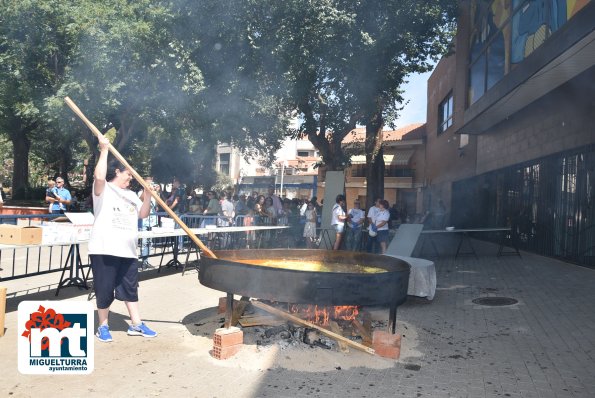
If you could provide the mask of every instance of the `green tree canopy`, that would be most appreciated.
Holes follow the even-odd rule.
[[[369,206],[374,197],[382,196],[383,186],[382,130],[385,125],[396,121],[403,100],[400,87],[409,74],[429,71],[432,61],[445,52],[451,39],[458,3],[453,0],[418,1],[414,0],[356,1],[348,0],[329,0],[313,2],[306,0],[287,0],[282,2],[258,1],[259,8],[253,15],[256,22],[253,47],[258,50],[262,62],[269,61],[272,81],[282,82],[286,87],[285,103],[291,108],[297,109],[303,121],[298,134],[307,137],[319,149],[328,170],[342,169],[348,162],[340,146],[345,136],[358,124],[366,127],[365,151],[367,158],[367,196]]]
[[[14,164],[13,187],[27,191],[29,150],[47,162],[53,173],[65,173],[80,161],[79,151],[95,151],[95,139],[64,105],[63,98],[69,95],[102,131],[117,130],[114,145],[142,172],[167,177],[184,174],[194,183],[214,182],[212,147],[218,142],[227,142],[243,150],[246,156],[262,155],[271,159],[287,131],[287,119],[297,113],[303,122],[297,134],[307,137],[320,151],[328,170],[342,169],[347,161],[340,142],[357,125],[367,126],[365,147],[368,163],[368,200],[382,192],[382,128],[397,119],[402,100],[400,86],[409,74],[428,70],[430,60],[445,51],[456,10],[455,0],[414,1],[328,0],[181,0],[174,2],[111,0],[100,2],[88,0],[1,0],[0,9],[0,132],[12,141]],[[87,145],[79,145],[81,135]]]

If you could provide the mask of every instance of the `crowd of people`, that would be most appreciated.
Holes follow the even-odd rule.
[[[99,325],[96,335],[101,342],[111,342],[112,337],[108,323],[111,303],[116,299],[124,301],[130,316],[130,324],[126,334],[134,336],[154,337],[158,335],[141,320],[138,302],[137,230],[150,230],[160,224],[159,217],[163,214],[158,201],[143,188],[136,193],[130,188],[132,177],[130,171],[117,162],[108,162],[108,140],[102,137],[100,141],[100,156],[95,169],[92,196],[92,203],[95,220],[89,243],[89,251],[98,311]],[[258,236],[267,238],[260,241],[258,247],[265,247],[278,241],[282,234],[288,247],[317,248],[321,237],[321,219],[323,202],[314,197],[310,199],[282,198],[275,193],[274,186],[270,186],[265,195],[253,190],[250,194],[208,191],[203,196],[192,190],[187,190],[179,179],[173,179],[169,193],[150,178],[145,178],[145,185],[164,201],[169,208],[181,216],[190,217],[194,216],[202,220],[201,226],[212,224],[223,226],[275,225],[290,227],[276,232],[268,230]],[[331,226],[335,233],[334,250],[363,251],[385,253],[389,240],[389,228],[391,221],[401,222],[403,214],[380,197],[366,213],[357,197],[348,210],[345,195],[339,194],[332,207]],[[64,179],[59,176],[48,182],[45,198],[50,213],[58,214],[66,212],[73,203],[71,194],[64,186]],[[151,243],[150,239],[142,239],[140,260],[147,265]],[[246,248],[255,244],[256,233],[246,232]]]
[[[84,203],[93,209],[95,220],[91,233],[88,248],[93,277],[98,317],[97,339],[102,342],[109,342],[113,340],[109,324],[110,308],[114,300],[124,301],[130,317],[127,335],[155,338],[158,334],[142,321],[140,314],[138,287],[138,230],[150,230],[158,226],[164,210],[158,206],[164,202],[170,210],[183,217],[194,217],[200,219],[202,228],[211,224],[219,226],[245,226],[256,225],[289,227],[279,230],[245,231],[245,247],[269,247],[283,242],[284,247],[318,248],[321,237],[321,220],[323,201],[319,203],[316,196],[310,199],[282,198],[276,194],[274,186],[269,186],[266,194],[253,191],[249,194],[224,191],[218,192],[211,190],[203,194],[185,187],[180,179],[174,178],[168,191],[148,177],[140,190],[131,187],[132,177],[131,170],[114,159],[108,162],[109,141],[103,135],[99,139],[100,154],[95,167],[91,197]],[[390,209],[387,200],[379,198],[372,207],[365,212],[358,198],[348,210],[345,195],[339,194],[332,206],[331,226],[335,233],[334,250],[368,251],[384,253],[388,247],[390,218],[395,218],[395,208]],[[65,179],[59,175],[54,180],[49,179],[45,195],[49,214],[62,214],[76,207],[76,199],[65,186]],[[142,239],[140,258],[142,268],[148,266],[148,259],[152,243],[150,239]],[[184,237],[179,236],[179,246],[183,247]],[[263,238],[256,244],[256,236]],[[0,209],[4,203],[0,196]]]
[[[218,192],[211,190],[200,194],[195,190],[186,187],[178,178],[174,178],[167,192],[163,185],[155,183],[150,176],[144,180],[176,214],[188,216],[201,216],[200,228],[210,225],[225,226],[275,225],[289,227],[284,233],[283,244],[292,247],[317,248],[320,242],[322,205],[315,196],[310,199],[290,198],[281,198],[275,192],[274,186],[269,186],[267,191],[235,194],[227,191]],[[376,199],[373,206],[365,212],[359,198],[355,198],[351,206],[347,206],[344,195],[338,195],[332,209],[331,228],[335,231],[334,250],[339,249],[385,253],[389,240],[388,232],[391,226],[395,226],[403,222],[417,222],[426,223],[430,221],[429,211],[415,220],[410,220],[406,212],[395,204],[390,207],[388,202],[381,198]],[[45,199],[48,204],[50,213],[55,214],[63,213],[72,207],[74,199],[64,185],[64,179],[60,176],[48,181]],[[159,214],[164,212],[152,197],[149,217],[139,220],[138,230],[148,230],[159,225]],[[144,239],[141,244],[141,261],[147,266],[151,240]],[[255,246],[256,234],[247,234],[246,247]],[[258,245],[272,245],[269,241],[275,234],[269,233]],[[437,221],[443,215],[437,210],[434,217]],[[144,196],[142,188],[137,194],[142,201]],[[179,247],[183,246],[181,237]]]
[[[197,226],[204,227],[209,225],[226,226],[249,226],[253,225],[274,226],[289,226],[286,230],[275,232],[263,232],[264,236],[258,243],[258,247],[268,247],[274,244],[274,238],[282,234],[283,239],[275,241],[287,247],[317,248],[320,242],[322,205],[315,196],[310,199],[291,198],[281,198],[275,192],[274,186],[269,186],[267,192],[261,193],[254,191],[248,194],[243,193],[237,194],[225,191],[219,192],[211,190],[199,195],[195,190],[187,189],[178,179],[174,179],[168,192],[163,192],[157,183],[155,189],[168,206],[178,214],[189,218],[193,217],[201,219]],[[407,220],[402,218],[405,213],[394,204],[391,208],[386,200],[379,197],[367,212],[363,208],[359,198],[355,199],[352,206],[347,206],[344,195],[338,195],[332,209],[331,227],[334,231],[335,237],[332,249],[385,253],[389,240],[389,228]],[[158,218],[154,216],[142,221],[138,228],[146,230],[158,224]],[[246,233],[246,247],[256,247],[256,233]],[[148,253],[148,245],[143,240],[140,260],[146,261]],[[153,200],[151,209],[152,215],[163,211]]]

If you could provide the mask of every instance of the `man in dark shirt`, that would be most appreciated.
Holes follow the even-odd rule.
[[[183,214],[186,210],[186,196],[184,187],[181,184],[180,179],[174,178],[172,185],[171,193],[166,202],[170,208],[170,209],[174,210],[177,214]]]

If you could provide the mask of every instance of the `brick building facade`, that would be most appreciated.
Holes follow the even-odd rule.
[[[461,227],[511,225],[523,249],[557,257],[589,266],[595,266],[595,74],[595,1],[542,1],[496,0],[464,2],[454,45],[454,54],[441,60],[428,82],[427,143],[427,187],[424,194],[424,206],[432,209],[440,198],[447,204],[451,224]]]

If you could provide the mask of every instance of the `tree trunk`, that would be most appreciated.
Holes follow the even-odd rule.
[[[366,208],[373,206],[376,198],[384,198],[384,163],[382,146],[383,140],[383,120],[381,111],[377,111],[369,120],[366,124],[366,138],[365,142],[366,164]]]
[[[83,196],[86,197],[91,196],[92,192],[92,185],[94,181],[94,172],[97,156],[97,151],[92,150],[90,155],[84,165],[84,181]]]
[[[60,176],[64,179],[66,188],[70,186],[70,182],[68,176],[68,172],[71,161],[71,150],[67,147],[65,148],[60,148],[59,168],[58,172]]]
[[[14,165],[12,183],[12,199],[25,199],[29,190],[29,158],[30,142],[27,136],[27,130],[22,130],[11,135],[11,139],[13,146],[13,153]]]

